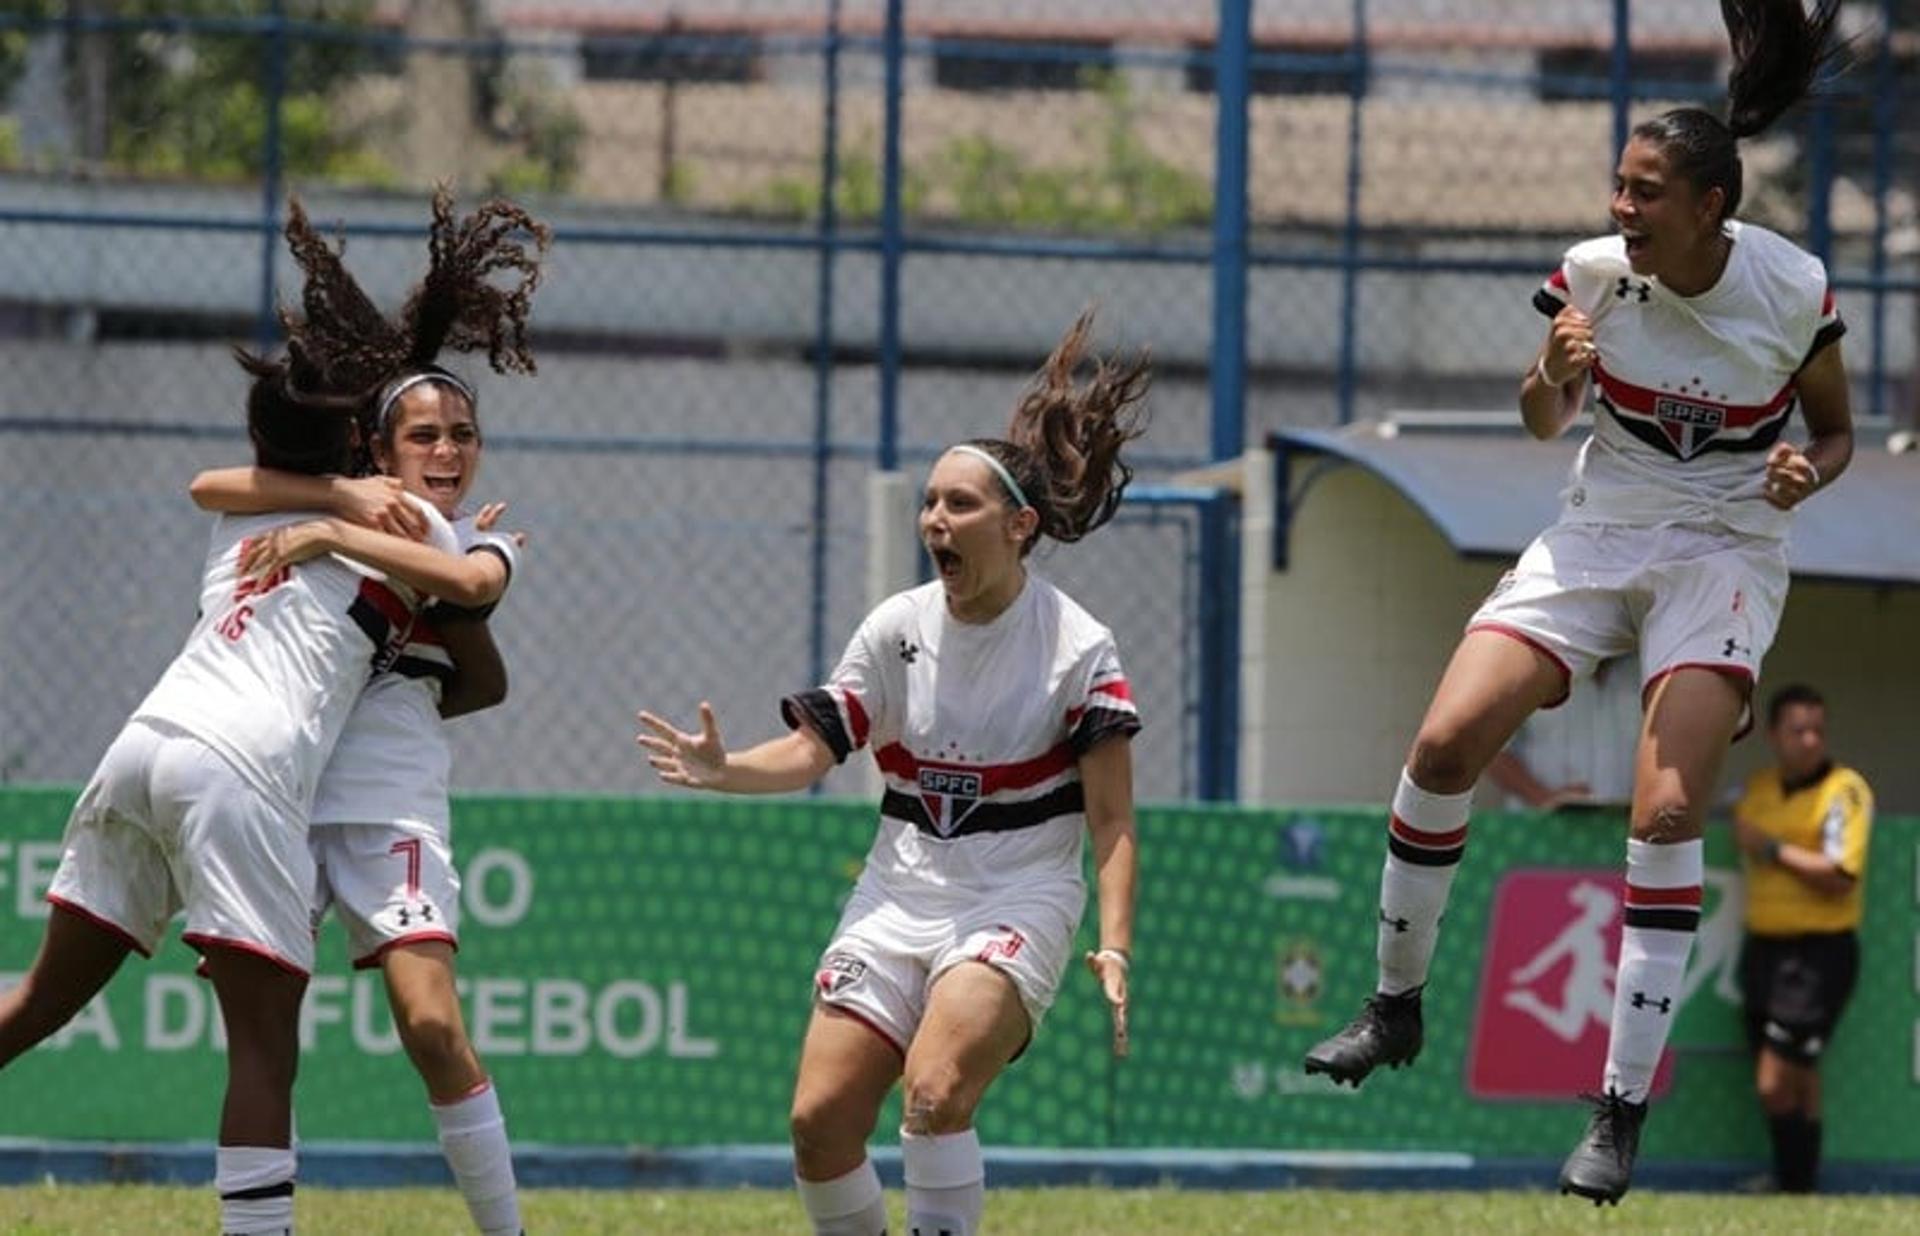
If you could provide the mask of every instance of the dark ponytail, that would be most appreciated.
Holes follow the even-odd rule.
[[[286,358],[275,360],[235,348],[235,361],[253,378],[247,397],[248,428],[258,466],[309,475],[344,473],[353,466],[358,398],[324,393],[325,378],[298,340],[290,342]]]
[[[1722,0],[1721,8],[1729,33],[1733,65],[1729,75],[1728,128],[1735,139],[1758,135],[1790,107],[1809,94],[1820,71],[1841,49],[1831,40],[1841,0],[1816,0],[1810,16],[1801,0]]]
[[[1076,374],[1088,358],[1094,311],[1089,307],[1065,333],[1016,405],[1005,439],[982,439],[968,444],[991,454],[1009,470],[1041,520],[1035,535],[1022,549],[1029,550],[1041,534],[1062,542],[1076,542],[1107,522],[1117,509],[1134,472],[1120,456],[1123,446],[1145,433],[1147,416],[1143,400],[1151,379],[1150,359],[1143,351],[1117,361],[1093,356],[1093,371],[1084,384],[1076,384]]]
[[[1722,0],[1721,9],[1729,34],[1732,63],[1726,121],[1698,108],[1674,109],[1635,127],[1631,137],[1658,145],[1677,174],[1687,179],[1700,194],[1719,187],[1725,198],[1720,217],[1732,217],[1743,196],[1743,171],[1737,148],[1738,139],[1759,135],[1787,110],[1808,95],[1824,67],[1838,58],[1843,48],[1832,39],[1841,0],[1815,0],[1811,14],[1801,0]]]

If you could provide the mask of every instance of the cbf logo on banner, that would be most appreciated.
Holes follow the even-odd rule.
[[[1572,1098],[1599,1088],[1612,1012],[1614,979],[1621,938],[1623,881],[1617,869],[1530,869],[1508,873],[1496,889],[1488,930],[1467,1079],[1469,1092],[1479,1098],[1540,1099]],[[1721,893],[1700,926],[1691,963],[1679,996],[1681,1008],[1696,990],[1711,981],[1722,999],[1738,1000],[1732,982],[1740,939],[1740,903],[1735,876],[1709,871],[1706,883]],[[1663,1095],[1672,1083],[1672,1050],[1664,1053],[1653,1083],[1653,1096]]]

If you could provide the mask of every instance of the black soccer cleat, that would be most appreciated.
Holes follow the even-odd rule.
[[[1590,1199],[1596,1206],[1604,1204],[1616,1205],[1629,1189],[1642,1127],[1649,1106],[1644,1102],[1633,1104],[1611,1091],[1603,1095],[1583,1095],[1596,1106],[1583,1137],[1564,1163],[1559,1178],[1560,1192]]]
[[[1413,1063],[1424,1044],[1420,987],[1397,995],[1378,994],[1368,997],[1359,1014],[1339,1032],[1314,1047],[1303,1060],[1306,1074],[1326,1074],[1337,1084],[1344,1081],[1356,1087],[1376,1068],[1384,1064],[1396,1069]]]

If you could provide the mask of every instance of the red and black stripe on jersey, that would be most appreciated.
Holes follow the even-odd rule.
[[[372,660],[376,673],[391,668],[400,655],[413,624],[414,611],[390,586],[378,580],[361,579],[357,594],[348,609],[349,616],[373,644],[374,651]]]
[[[1747,405],[1720,403],[1698,393],[1657,391],[1627,382],[1596,362],[1592,370],[1596,385],[1596,402],[1625,430],[1642,442],[1675,459],[1686,460],[1711,451],[1746,452],[1767,450],[1778,440],[1798,403],[1794,384],[1789,380],[1765,404]]]
[[[1069,741],[1074,755],[1083,755],[1100,741],[1113,736],[1130,736],[1139,732],[1142,727],[1137,710],[1133,705],[1129,683],[1124,677],[1117,677],[1091,687],[1089,702],[1084,706],[1068,710],[1065,719],[1069,734]]]
[[[927,835],[949,839],[969,835],[1014,831],[1040,826],[1063,816],[1084,812],[1084,793],[1082,783],[1077,778],[1035,798],[1007,802],[974,801],[960,813],[950,829],[943,832],[923,796],[888,788],[881,802],[881,816],[911,825]]]
[[[391,673],[411,679],[432,679],[437,681],[444,690],[454,678],[455,668],[439,631],[424,616],[416,620],[410,634],[391,667]]]
[[[1549,318],[1554,317],[1570,303],[1570,288],[1563,270],[1555,269],[1544,284],[1533,293],[1532,303],[1537,310]]]
[[[779,706],[783,721],[792,729],[806,724],[827,743],[837,763],[843,763],[851,753],[866,745],[870,723],[865,709],[857,694],[840,688],[813,688],[782,699]]]
[[[941,838],[1032,828],[1084,810],[1084,793],[1076,772],[1077,753],[1071,741],[1063,741],[1034,758],[1002,764],[969,764],[922,760],[897,741],[875,751],[875,760],[889,781],[881,806],[882,815]],[[1020,799],[996,797],[1040,790]]]

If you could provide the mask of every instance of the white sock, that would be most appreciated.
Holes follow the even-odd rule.
[[[518,1236],[522,1228],[510,1148],[497,1092],[490,1082],[476,1094],[447,1105],[428,1105],[438,1128],[443,1153],[472,1218],[483,1236]]]
[[[1449,795],[1433,794],[1418,787],[1403,767],[1393,801],[1388,833],[1388,851],[1382,873],[1377,952],[1379,969],[1378,992],[1397,995],[1425,984],[1450,890],[1464,850],[1471,792]]]
[[[221,1230],[229,1236],[280,1236],[293,1232],[296,1156],[292,1148],[233,1146],[220,1145],[216,1151],[216,1188],[220,1198]]]
[[[918,1135],[902,1131],[902,1163],[905,1179],[908,1211],[906,1236],[973,1236],[978,1232],[984,1205],[984,1162],[976,1130],[971,1129],[949,1134]]]
[[[1684,972],[1700,918],[1703,871],[1703,843],[1698,839],[1665,846],[1629,839],[1624,929],[1616,978],[1604,1087],[1630,1102],[1644,1102],[1676,1015]]]
[[[886,1236],[887,1216],[882,1184],[870,1159],[850,1172],[830,1180],[817,1182],[796,1178],[796,1186],[815,1236]]]

